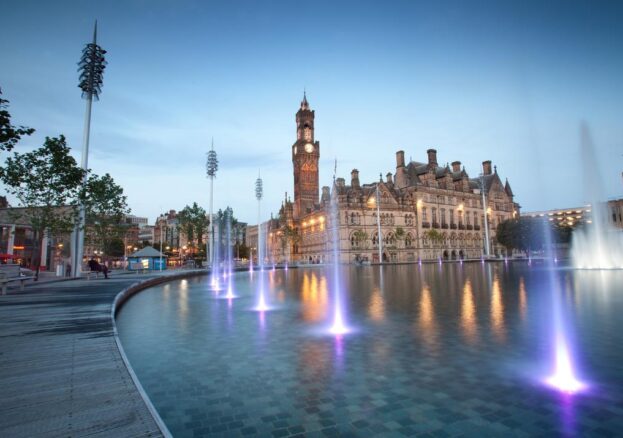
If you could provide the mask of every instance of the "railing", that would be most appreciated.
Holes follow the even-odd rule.
[[[461,230],[465,230],[466,228],[464,224],[460,223],[459,222],[458,229]]]
[[[438,222],[433,222],[432,225],[433,228],[440,228],[440,226]]]
[[[457,225],[455,223],[451,223],[450,226],[451,229],[457,229]]]
[[[473,226],[471,224],[467,224],[466,227],[467,230],[473,230]]]
[[[429,222],[422,222],[422,228],[430,228],[430,226],[431,226]]]
[[[441,226],[442,229],[447,229],[449,228],[447,223],[442,223]]]
[[[481,226],[480,228],[480,225],[474,225],[474,230],[480,230]]]

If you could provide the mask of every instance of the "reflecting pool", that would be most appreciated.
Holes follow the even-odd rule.
[[[141,383],[174,436],[388,436],[436,436],[481,435],[497,436],[616,435],[623,431],[623,350],[620,332],[623,310],[623,271],[575,271],[561,266],[552,272],[534,262],[529,266],[523,263],[480,263],[353,267],[340,267],[349,333],[339,336],[331,335],[333,277],[331,268],[295,269],[236,274],[232,279],[236,299],[224,299],[210,288],[208,276],[170,282],[141,292],[124,305],[117,319],[119,333],[127,355]],[[557,302],[565,319],[566,337],[575,372],[586,388],[574,394],[557,391],[544,382],[551,375],[556,358],[552,303]],[[264,283],[271,310],[263,313],[254,310],[260,280]]]

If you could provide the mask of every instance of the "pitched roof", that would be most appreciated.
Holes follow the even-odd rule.
[[[150,246],[147,246],[140,250],[139,250],[132,254],[127,257],[165,257],[167,256],[161,253],[161,252]]]

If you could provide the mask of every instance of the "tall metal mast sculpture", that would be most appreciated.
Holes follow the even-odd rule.
[[[258,266],[261,271],[263,267],[263,259],[262,242],[261,235],[262,237],[261,228],[261,200],[263,196],[263,183],[258,170],[258,177],[255,184],[255,190],[256,198],[258,202],[258,249],[257,253],[258,257]]]
[[[82,98],[86,99],[86,107],[81,164],[81,168],[85,171],[85,175],[83,181],[83,187],[86,183],[86,171],[88,170],[88,159],[92,100],[98,100],[103,84],[103,74],[107,64],[104,56],[106,51],[97,45],[97,20],[94,27],[93,42],[87,44],[83,50],[81,59],[78,64],[80,73],[78,86],[82,91]],[[76,241],[74,247],[74,277],[80,276],[84,249],[84,241],[85,207],[81,202],[79,212],[79,221],[75,231]]]
[[[207,161],[206,166],[207,176],[210,180],[210,195],[209,218],[209,237],[206,243],[206,255],[208,258],[208,266],[212,265],[214,257],[214,237],[213,214],[213,191],[214,179],[216,175],[216,171],[218,170],[218,161],[216,152],[214,151],[213,140],[212,141],[211,149],[207,154]]]

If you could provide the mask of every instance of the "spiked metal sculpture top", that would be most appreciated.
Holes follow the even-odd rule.
[[[262,199],[263,193],[263,184],[262,180],[258,175],[258,177],[255,184],[255,191],[256,197],[258,201]]]
[[[82,90],[82,97],[88,99],[94,97],[98,100],[103,82],[103,73],[107,64],[104,55],[106,51],[96,44],[97,31],[97,21],[94,30],[93,42],[87,44],[83,50],[81,59],[79,63],[80,81],[79,86]]]
[[[218,164],[217,155],[213,148],[213,142],[211,150],[207,153],[207,158],[206,169],[208,177],[214,177],[218,168]]]

